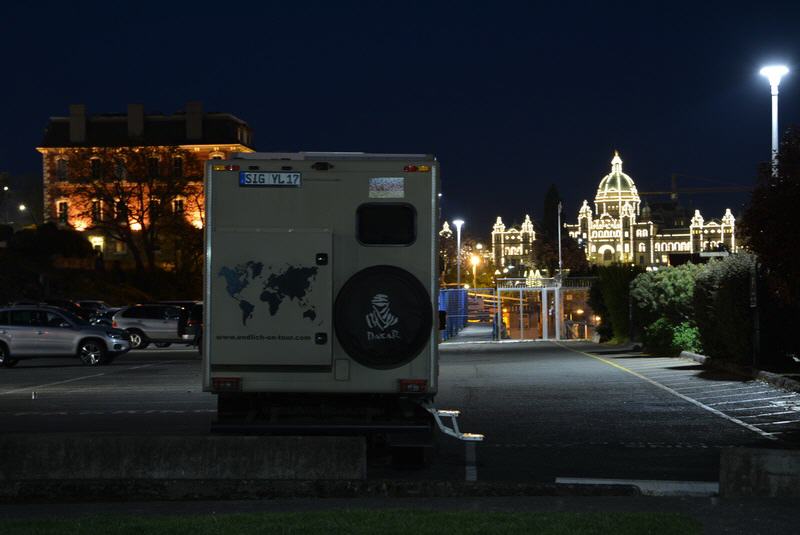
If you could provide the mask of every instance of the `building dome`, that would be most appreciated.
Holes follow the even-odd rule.
[[[611,172],[602,179],[599,185],[595,201],[601,212],[611,211],[612,212],[619,212],[622,206],[626,202],[630,202],[637,214],[639,210],[640,198],[636,187],[632,178],[628,175],[622,172],[622,160],[616,151],[611,163]],[[617,205],[617,210],[605,210],[614,206],[612,205]]]

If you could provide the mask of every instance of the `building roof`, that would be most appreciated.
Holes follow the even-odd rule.
[[[639,201],[638,192],[632,178],[626,174],[622,172],[622,161],[617,151],[611,162],[611,172],[601,180],[597,191],[596,202],[611,200],[616,201],[620,199],[625,200],[634,200]]]
[[[253,149],[252,132],[246,122],[228,113],[203,113],[202,118],[202,135],[196,139],[188,139],[186,129],[187,116],[184,112],[171,115],[144,115],[142,135],[136,138],[130,138],[128,130],[128,116],[124,114],[107,114],[86,116],[86,128],[85,141],[76,143],[70,140],[70,117],[50,117],[40,147],[44,148],[69,147],[159,146],[240,144]]]

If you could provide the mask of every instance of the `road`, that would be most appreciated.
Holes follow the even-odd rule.
[[[705,371],[694,363],[679,359],[659,359],[636,354],[591,354],[601,346],[579,343],[563,344],[534,342],[493,344],[444,344],[441,353],[441,383],[438,407],[462,409],[461,429],[486,434],[486,442],[478,446],[475,474],[478,480],[552,481],[557,477],[717,481],[720,449],[735,446],[794,446],[800,430],[800,395],[777,390],[769,385]],[[172,349],[134,351],[105,367],[87,368],[72,360],[39,360],[24,362],[12,369],[0,369],[0,428],[7,432],[207,433],[214,410],[214,397],[200,390],[200,357],[194,350]],[[465,479],[465,445],[442,435],[431,468],[403,472],[378,459],[369,466],[370,478]]]

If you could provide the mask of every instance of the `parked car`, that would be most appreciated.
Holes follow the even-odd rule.
[[[203,306],[202,302],[196,302],[185,307],[186,312],[182,314],[179,322],[178,331],[182,338],[193,346],[199,347],[201,342],[203,326]]]
[[[185,343],[178,331],[179,320],[183,309],[179,306],[153,303],[155,304],[138,304],[122,308],[113,315],[112,326],[126,331],[130,337],[132,349],[139,349],[147,347],[150,343],[154,343],[157,347],[167,347],[172,343]]]
[[[108,304],[101,300],[80,300],[76,302],[81,308],[81,309],[89,311],[93,314],[100,312],[104,312],[110,308]]]
[[[57,307],[37,305],[20,305],[20,306],[0,308],[0,363],[5,367],[14,367],[20,360],[41,357],[78,357],[86,365],[92,366],[110,363],[118,356],[127,352],[131,348],[127,333],[121,330],[102,326],[94,326],[71,312]]]
[[[94,325],[103,325],[111,327],[113,323],[113,315],[121,309],[121,307],[112,307],[101,310],[97,310],[93,312],[89,319],[89,322]]]

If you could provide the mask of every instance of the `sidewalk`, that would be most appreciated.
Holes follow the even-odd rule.
[[[442,342],[442,344],[477,342],[492,341],[492,327],[491,323],[468,323],[466,327],[459,332],[458,334],[446,341]]]

